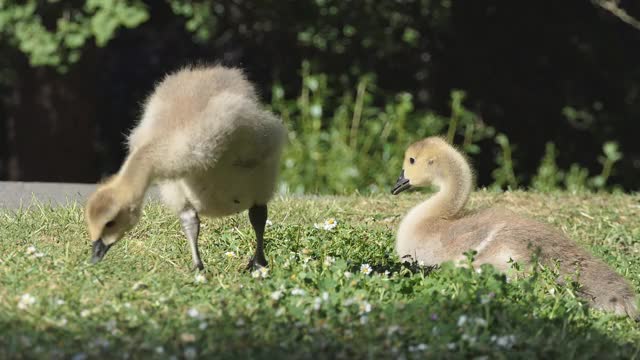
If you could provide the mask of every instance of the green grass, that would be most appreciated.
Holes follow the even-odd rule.
[[[573,288],[556,287],[548,270],[510,282],[487,267],[480,272],[446,266],[431,272],[400,263],[393,252],[394,230],[402,214],[424,194],[400,196],[278,198],[269,210],[273,225],[267,228],[267,254],[271,267],[266,278],[255,278],[243,269],[253,250],[253,235],[245,214],[223,219],[205,219],[201,235],[201,249],[206,268],[206,283],[196,281],[186,243],[176,217],[157,204],[147,205],[141,223],[106,255],[105,261],[95,266],[87,264],[90,246],[79,206],[52,209],[43,205],[20,213],[0,212],[0,358],[157,358],[209,356],[236,358],[425,358],[469,358],[485,356],[492,358],[638,358],[640,350],[640,327],[632,321],[591,310],[573,295]],[[587,195],[477,192],[471,199],[471,208],[498,204],[554,224],[609,263],[640,289],[640,195]],[[338,226],[330,232],[313,227],[328,218],[337,218]],[[21,309],[18,305],[23,294],[32,295],[36,302]],[[360,272],[361,264],[369,264],[374,271],[367,275]]]

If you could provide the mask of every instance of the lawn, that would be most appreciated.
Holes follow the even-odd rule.
[[[400,196],[300,197],[275,199],[270,209],[266,251],[270,266],[268,272],[249,273],[244,269],[254,247],[253,234],[245,213],[226,219],[204,219],[200,244],[206,271],[200,275],[191,270],[191,258],[177,218],[159,204],[148,204],[140,224],[108,253],[103,263],[89,265],[90,246],[79,205],[57,208],[36,205],[27,211],[0,211],[0,358],[187,358],[207,357],[232,358],[506,358],[636,358],[640,356],[640,324],[592,310],[574,296],[574,288],[554,285],[552,270],[543,270],[510,282],[487,266],[476,270],[445,267],[424,270],[415,264],[402,264],[393,252],[394,230],[405,210],[426,195],[415,193]],[[499,205],[553,224],[611,265],[640,289],[640,195],[581,195],[514,192],[499,194],[479,191],[472,196],[470,208]],[[322,222],[335,217],[336,227],[325,231]]]

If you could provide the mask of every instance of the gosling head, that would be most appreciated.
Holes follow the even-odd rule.
[[[89,198],[85,210],[85,217],[92,242],[92,263],[100,262],[112,245],[121,239],[128,230],[129,230],[138,222],[140,214],[140,200],[133,196],[121,186],[117,187],[112,182],[108,182],[97,189]]]
[[[412,187],[423,187],[431,185],[441,186],[444,182],[450,171],[450,163],[449,159],[451,151],[455,151],[446,141],[438,137],[428,137],[409,146],[405,153],[402,173],[390,193],[396,195]]]

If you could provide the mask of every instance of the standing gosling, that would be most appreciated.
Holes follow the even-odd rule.
[[[413,144],[406,150],[402,173],[391,193],[395,195],[413,186],[419,187],[433,184],[440,189],[435,195],[411,209],[401,222],[397,235],[396,251],[401,258],[409,257],[416,261],[421,261],[428,265],[434,265],[447,261],[459,262],[465,258],[462,254],[471,249],[477,252],[474,264],[490,264],[504,272],[510,269],[509,259],[526,264],[538,248],[541,262],[549,264],[558,259],[561,276],[579,274],[577,279],[581,286],[581,294],[597,308],[613,312],[619,315],[638,316],[636,297],[630,284],[602,261],[595,258],[557,230],[548,225],[523,217],[503,209],[491,208],[466,216],[461,213],[472,189],[472,171],[464,156],[442,138],[430,137]]]
[[[214,217],[226,216],[249,209],[249,218],[256,235],[256,251],[247,268],[267,266],[263,250],[263,237],[267,214],[267,203],[272,196],[278,171],[280,154],[285,137],[285,128],[279,119],[260,105],[255,90],[239,69],[217,66],[183,69],[167,76],[157,86],[145,104],[142,119],[129,136],[129,154],[118,173],[100,186],[88,199],[85,215],[93,245],[92,262],[100,262],[111,246],[138,222],[145,193],[152,182],[158,182],[164,202],[179,215],[183,230],[189,242],[194,268],[204,269],[198,249],[198,239],[200,224],[199,215]]]

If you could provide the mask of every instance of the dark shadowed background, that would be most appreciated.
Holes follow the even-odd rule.
[[[564,175],[571,173],[596,188],[640,190],[640,27],[634,18],[640,17],[639,1],[606,1],[410,0],[188,1],[132,1],[78,0],[70,1],[5,1],[0,15],[0,180],[92,182],[116,171],[126,154],[125,137],[141,113],[141,103],[164,74],[187,64],[216,62],[242,67],[259,88],[264,101],[283,117],[292,131],[294,144],[283,160],[283,178],[289,188],[307,192],[338,192],[364,188],[381,190],[386,180],[362,175],[384,167],[386,179],[399,170],[396,159],[409,142],[429,133],[450,133],[456,143],[464,143],[476,164],[480,185],[531,186],[537,178],[570,189]],[[463,109],[455,110],[451,100],[454,89],[464,91]],[[347,124],[338,126],[338,109],[344,109]],[[342,141],[346,144],[341,153],[327,154]],[[492,127],[480,136],[468,135],[483,127]],[[357,187],[349,177],[365,179]],[[322,165],[333,168],[322,176]],[[318,163],[311,169],[304,167],[310,161]]]

